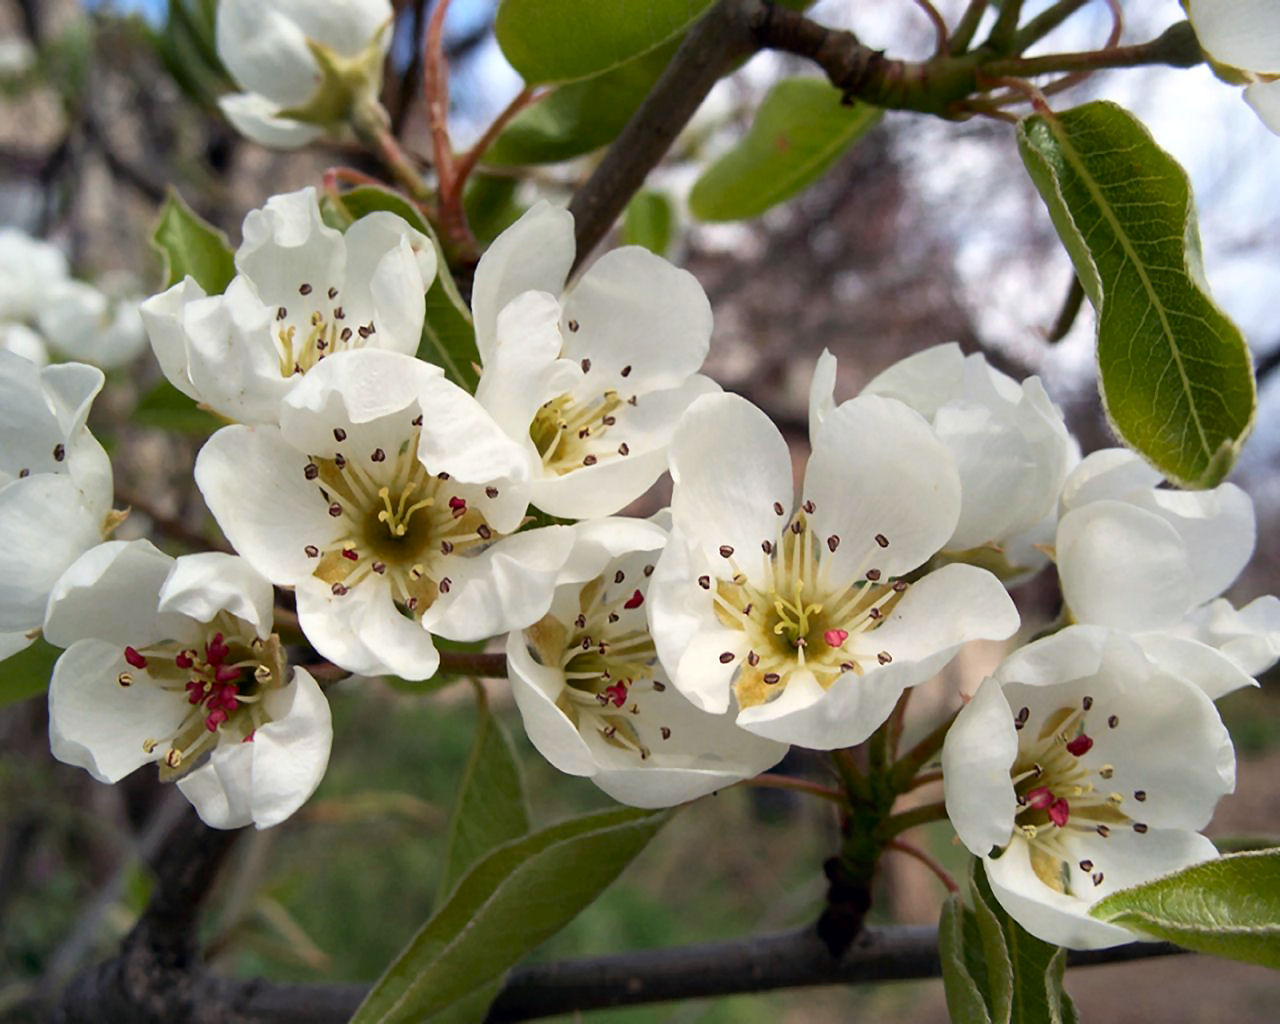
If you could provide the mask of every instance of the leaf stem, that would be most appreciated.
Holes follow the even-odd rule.
[[[536,93],[534,86],[526,85],[497,116],[477,142],[458,159],[455,170],[456,178],[456,186],[460,191],[480,158],[490,147],[503,129],[517,113],[536,102],[549,92]]]
[[[1026,58],[1014,57],[987,61],[982,66],[982,74],[993,78],[1013,76],[1026,77],[1055,72],[1092,71],[1107,68],[1133,67],[1160,64],[1178,67],[1191,67],[1203,62],[1204,58],[1189,22],[1174,24],[1160,36],[1146,43],[1105,48],[1100,50],[1052,54]]]
[[[936,821],[946,820],[947,816],[945,803],[941,801],[922,805],[892,815],[883,821],[877,831],[881,839],[887,842],[901,833],[916,827]]]
[[[921,848],[903,840],[896,838],[889,841],[887,848],[904,854],[918,861],[931,871],[951,893],[960,892],[959,887],[954,878],[937,860]]]
[[[959,56],[967,51],[985,12],[991,0],[970,0],[970,1],[950,37],[948,52],[953,56]],[[1076,0],[1082,4],[1088,0]]]
[[[763,773],[751,779],[745,780],[741,785],[796,791],[820,798],[834,803],[849,810],[849,802],[846,796],[838,790],[811,781],[770,773]]]

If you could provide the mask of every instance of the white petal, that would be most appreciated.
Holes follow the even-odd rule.
[[[966,361],[958,343],[950,342],[926,349],[898,361],[873,378],[864,387],[861,394],[873,394],[896,399],[906,404],[930,420],[944,403],[962,396]]]
[[[322,779],[329,759],[333,736],[330,709],[327,701],[316,682],[305,670],[295,669],[291,683],[286,687],[268,692],[265,703],[272,720],[257,730],[249,746],[253,751],[252,819],[257,828],[271,827],[291,816],[313,793]]]
[[[997,680],[988,677],[960,712],[947,734],[942,753],[944,792],[948,817],[964,845],[975,855],[984,856],[993,848],[1007,845],[1014,827],[1017,802],[1010,772],[1018,753],[1018,739],[1012,712]]]
[[[377,211],[356,221],[343,236],[346,250],[346,276],[339,295],[349,319],[364,323],[365,315],[356,311],[365,308],[376,329],[365,345],[393,350],[409,355],[416,353],[425,316],[425,295],[435,275],[436,257],[433,242],[401,218],[387,211]]]
[[[338,352],[320,362],[308,372],[286,398],[280,419],[283,436],[299,451],[320,454],[334,449],[333,425],[364,424],[399,413],[406,413],[402,434],[406,437],[411,433],[410,422],[420,407],[425,415],[435,411],[429,405],[439,395],[462,390],[445,381],[440,367],[399,352],[371,348]]]
[[[1216,61],[1255,72],[1280,73],[1280,8],[1271,0],[1192,0],[1189,6],[1190,17],[1201,45]]]
[[[898,576],[920,565],[940,549],[954,531],[960,509],[960,484],[952,456],[919,414],[896,400],[863,395],[838,406],[824,421],[806,471],[804,496],[817,506],[809,521],[819,537],[839,536],[839,548],[831,555],[830,570],[836,578],[846,578],[869,567],[866,558],[874,554],[874,566],[888,576]],[[876,536],[888,538],[889,546],[879,551]]]
[[[324,44],[341,55],[354,56],[360,54],[377,36],[384,49],[389,41],[389,33],[383,31],[392,19],[393,12],[390,0],[344,0],[319,4],[306,0],[273,0],[274,5],[293,19],[308,38]]]
[[[384,667],[381,671],[411,680],[423,680],[434,675],[439,665],[439,657],[430,634],[422,624],[401,614],[394,603],[389,588],[383,588],[379,596],[363,605],[353,616],[353,627],[363,645]]]
[[[318,75],[314,58],[306,46],[305,35],[284,5],[253,0],[224,0],[218,4],[216,23],[216,46],[219,57],[233,78],[244,88],[268,96],[280,106],[301,105],[309,99],[315,88]]]
[[[828,414],[834,409],[836,404],[834,395],[837,378],[837,359],[825,348],[817,360],[811,382],[809,397],[809,427],[811,448],[815,436]]]
[[[746,560],[742,568],[750,575],[763,541],[774,541],[792,508],[793,494],[791,459],[787,444],[769,418],[747,400],[732,394],[712,394],[696,399],[681,420],[669,448],[670,469],[674,483],[671,509],[674,527],[693,545],[713,554],[724,546]],[[724,558],[717,573],[728,578],[733,572]],[[784,518],[775,513],[775,502],[784,509]]]
[[[1129,500],[1135,493],[1155,488],[1162,480],[1161,475],[1130,450],[1122,448],[1111,448],[1093,452],[1086,456],[1069,475],[1063,486],[1061,505],[1063,512],[1102,499]]]
[[[285,442],[276,428],[231,426],[214,433],[197,456],[194,475],[204,499],[229,541],[258,571],[277,584],[291,585],[312,575],[313,566],[304,549],[308,543],[324,548],[338,539],[342,526],[328,514],[315,486],[305,479],[306,457]]]
[[[206,552],[179,557],[174,563],[159,593],[159,610],[183,615],[200,622],[211,622],[218,613],[225,611],[252,626],[259,637],[265,638],[271,633],[274,597],[270,583],[242,558],[219,552]]]
[[[585,521],[572,526],[574,540],[571,556],[559,572],[558,584],[584,583],[601,574],[608,563],[621,556],[636,551],[651,552],[654,563],[667,541],[668,532],[659,522],[642,520],[626,517],[616,517]]]
[[[551,526],[516,534],[499,541],[474,557],[452,559],[457,568],[450,568],[452,586],[448,595],[441,595],[422,617],[422,624],[433,633],[460,641],[478,640],[528,626],[543,616],[549,610],[558,572],[568,559],[573,545],[573,532],[569,527]]]
[[[0,632],[0,662],[25,649],[34,642],[35,637],[24,631],[7,633]]]
[[[0,323],[0,349],[27,360],[37,367],[45,367],[49,361],[48,349],[43,338],[36,332],[23,323]]]
[[[1133,636],[1150,661],[1172,674],[1201,688],[1212,701],[1238,689],[1260,684],[1225,654],[1204,643],[1189,638],[1168,633],[1144,633]]]
[[[712,321],[711,306],[695,277],[642,247],[629,246],[609,251],[597,260],[568,291],[563,302],[564,354],[575,361],[590,358],[592,378],[602,377],[622,393],[673,388],[700,368],[709,350]],[[620,373],[631,366],[625,379]]]
[[[164,375],[178,390],[195,399],[200,397],[190,381],[183,314],[188,304],[207,297],[204,290],[190,275],[163,292],[149,298],[141,304],[140,311],[154,353]]]
[[[142,765],[156,760],[163,752],[162,746],[149,755],[142,747],[146,739],[162,740],[173,734],[190,710],[183,696],[157,688],[126,664],[120,645],[89,638],[76,643],[61,655],[54,667],[49,692],[50,737],[52,753],[58,760],[87,769],[99,781],[114,783]],[[116,678],[126,670],[139,676],[131,686],[121,687]]]
[[[219,97],[218,102],[223,113],[237,130],[251,141],[269,148],[286,150],[300,148],[324,136],[324,129],[318,125],[278,116],[284,105],[257,93],[235,93]]]
[[[1271,594],[1256,599],[1237,611],[1227,600],[1219,599],[1208,603],[1193,611],[1184,623],[1184,630],[1196,639],[1218,649],[1244,672],[1251,676],[1258,675],[1271,667],[1280,656],[1280,600]]]
[[[1154,511],[1167,520],[1184,540],[1193,584],[1189,596],[1190,605],[1199,605],[1218,595],[1234,581],[1251,557],[1255,545],[1256,527],[1252,499],[1239,488],[1228,483],[1208,491],[1187,491],[1160,489],[1146,492],[1134,499],[1139,506]]]
[[[1280,134],[1280,81],[1257,82],[1246,87],[1244,91],[1244,98],[1257,114],[1269,130],[1276,134]]]
[[[386,585],[357,587],[339,599],[332,594],[330,588],[314,578],[299,579],[296,589],[296,604],[300,628],[318,654],[347,671],[360,675],[375,676],[391,673],[391,669],[365,645],[357,630],[356,621],[362,619],[369,605],[380,600],[391,601]]]
[[[205,764],[184,775],[178,782],[178,788],[193,806],[202,820],[210,827],[224,829],[242,828],[253,822],[251,802],[253,782],[253,753],[248,744],[223,744],[214,749]]]
[[[533,290],[559,295],[563,288],[575,255],[573,219],[571,213],[540,200],[493,241],[477,265],[472,293],[472,307],[475,320],[476,340],[482,362],[488,364],[495,340],[498,314],[510,301],[523,292]]]
[[[565,688],[564,673],[538,663],[529,651],[522,631],[513,631],[508,636],[506,650],[512,695],[520,712],[525,730],[530,740],[546,760],[559,770],[570,775],[591,777],[598,771],[598,765],[578,730],[555,703]]]

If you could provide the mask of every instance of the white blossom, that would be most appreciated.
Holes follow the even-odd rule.
[[[175,387],[230,419],[253,423],[276,423],[283,398],[307,371],[334,352],[373,347],[412,355],[418,346],[424,318],[426,292],[435,276],[436,258],[432,241],[395,215],[381,210],[358,220],[344,234],[324,224],[313,187],[275,197],[245,217],[242,243],[235,255],[237,274],[222,295],[210,296],[190,277],[142,304],[142,314],[159,364]]]
[[[43,622],[48,594],[61,573],[86,550],[100,542],[118,522],[112,511],[113,483],[109,458],[85,425],[89,409],[104,380],[101,370],[75,362],[40,368],[13,353],[0,351],[0,536],[5,537],[0,553],[0,657],[25,648],[34,638]]]
[[[980,352],[966,357],[956,343],[936,346],[901,360],[872,379],[861,392],[899,399],[925,417],[955,458],[961,485],[961,510],[955,530],[944,545],[946,556],[982,564],[1008,579],[1042,568],[1049,560],[1035,545],[1051,541],[1058,499],[1067,471],[1080,457],[1059,410],[1048,397],[1038,377],[1032,376],[1020,383],[991,367]],[[811,424],[815,430],[834,406],[836,359],[824,351],[816,369],[811,394]]]
[[[1104,449],[1085,458],[1064,484],[1055,553],[1064,599],[1073,622],[1108,626],[1132,634],[1150,657],[1201,686],[1215,698],[1242,686],[1255,684],[1251,676],[1270,666],[1280,652],[1280,601],[1268,596],[1249,605],[1249,614],[1213,628],[1209,623],[1236,616],[1228,603],[1213,600],[1234,581],[1252,554],[1256,533],[1253,505],[1247,494],[1229,482],[1207,491],[1181,491],[1162,487],[1160,474],[1126,449]]]
[[[695,277],[639,246],[614,249],[594,262],[573,285],[565,285],[575,252],[572,214],[540,201],[494,242],[477,266],[473,295],[477,345],[484,366],[476,397],[520,447],[529,469],[532,503],[547,513],[572,519],[612,515],[644,492],[666,468],[666,447],[680,415],[698,395],[720,390],[717,384],[696,372],[707,355],[712,323],[710,305]]]
[[[550,612],[536,623],[508,636],[507,655],[512,691],[530,739],[547,760],[567,774],[590,777],[598,787],[621,802],[642,807],[668,806],[690,800],[757,774],[780,760],[787,746],[751,734],[735,726],[733,710],[717,715],[701,711],[673,688],[658,661],[644,609],[649,580],[668,533],[656,523],[625,519],[600,519],[576,525],[574,552],[561,573]]]
[[[948,731],[942,757],[947,812],[963,844],[982,861],[996,899],[1024,928],[1045,941],[1074,948],[1103,948],[1139,938],[1124,928],[1089,917],[1089,906],[1111,893],[1216,856],[1214,845],[1197,831],[1207,824],[1217,800],[1234,788],[1234,751],[1214,705],[1201,689],[1151,663],[1129,636],[1099,627],[1077,625],[1019,650],[982,684]]]
[[[1250,84],[1244,89],[1244,97],[1271,131],[1280,135],[1280,6],[1272,0],[1189,0],[1188,13],[1201,45],[1213,61],[1241,71]]]
[[[219,58],[243,91],[222,97],[219,105],[238,130],[254,141],[274,148],[297,148],[342,125],[357,104],[375,101],[381,82],[382,64],[391,40],[392,7],[388,0],[327,0],[309,3],[292,0],[220,0],[217,11],[216,46]]]
[[[522,454],[471,396],[445,379],[439,368],[400,353],[366,349],[339,353],[317,364],[285,399],[279,426],[229,426],[212,435],[197,458],[195,479],[220,526],[237,551],[275,584],[296,588],[300,625],[318,652],[349,671],[424,680],[439,666],[432,633],[456,640],[482,639],[529,625],[547,612],[557,574],[573,542],[568,527],[549,527],[516,534],[528,505]]]
[[[698,399],[685,414],[671,446],[673,534],[657,565],[650,592],[650,614],[656,649],[673,683],[704,711],[722,715],[736,697],[739,725],[762,736],[821,750],[860,743],[885,721],[904,689],[935,675],[970,638],[1003,639],[1017,629],[1018,615],[1006,591],[991,573],[969,565],[951,564],[911,582],[904,578],[932,557],[953,533],[960,509],[960,484],[952,456],[919,414],[893,399],[862,395],[831,411],[815,434],[800,499],[794,500],[790,454],[785,440],[762,412],[737,395],[711,395]]]
[[[144,764],[157,762],[162,780],[175,780],[206,823],[217,828],[268,827],[286,819],[307,800],[323,776],[333,738],[328,704],[313,678],[301,668],[289,671],[279,639],[271,632],[272,596],[271,585],[238,557],[209,552],[173,559],[143,541],[105,543],[86,553],[65,572],[51,596],[45,632],[52,641],[68,648],[55,665],[49,693],[51,747],[57,759],[84,768],[101,781],[113,783]]]

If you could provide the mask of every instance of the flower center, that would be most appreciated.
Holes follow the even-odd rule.
[[[307,479],[314,482],[331,516],[342,525],[337,539],[326,545],[306,544],[306,555],[319,561],[312,574],[329,585],[334,595],[341,597],[367,578],[382,577],[388,580],[394,600],[403,611],[416,619],[453,585],[449,575],[451,560],[484,548],[497,536],[466,495],[478,489],[454,484],[447,473],[431,475],[417,457],[419,416],[411,433],[392,454],[379,446],[361,457],[310,457],[304,471]],[[346,432],[340,427],[333,432],[339,441],[345,440]],[[484,489],[489,498],[498,496],[496,487]]]
[[[651,752],[636,727],[642,709],[630,696],[635,687],[645,686],[662,693],[667,685],[654,677],[657,654],[640,609],[645,599],[643,591],[627,580],[625,571],[619,569],[609,578],[619,589],[611,591],[604,576],[588,582],[579,592],[579,613],[570,625],[548,616],[525,632],[539,662],[562,670],[566,684],[556,704],[579,730],[593,729],[610,745],[647,759]],[[658,725],[657,732],[665,740],[672,734],[669,727]],[[644,567],[646,578],[652,571],[652,565]]]
[[[752,583],[733,548],[725,544],[719,550],[732,572],[731,578],[714,581],[716,614],[723,624],[746,634],[748,653],[734,683],[740,708],[760,705],[780,695],[793,671],[806,670],[826,689],[845,673],[861,674],[892,661],[892,654],[875,646],[870,635],[885,619],[909,585],[904,581],[893,581],[873,566],[874,552],[889,546],[883,534],[876,535],[876,548],[849,577],[832,578],[830,557],[841,544],[838,535],[818,539],[808,521],[816,506],[810,500],[780,532],[778,541],[763,541],[761,570]],[[719,655],[722,665],[733,661],[737,655],[729,650]],[[711,589],[713,580],[705,576],[698,580],[703,589]],[[782,505],[775,505],[775,511],[783,516]]]
[[[346,313],[339,301],[339,289],[329,286],[322,296],[307,282],[299,284],[300,301],[291,308],[281,305],[276,310],[275,336],[281,376],[286,378],[306,372],[327,355],[344,349],[359,348],[377,331],[373,322],[353,327],[346,322]]]
[[[1128,826],[1137,834],[1145,834],[1149,827],[1126,812],[1126,798],[1110,786],[1115,770],[1111,764],[1100,764],[1090,755],[1095,743],[1085,727],[1091,714],[1095,721],[1103,718],[1092,697],[1085,696],[1078,707],[1062,707],[1047,716],[1036,733],[1027,731],[1031,711],[1023,706],[1014,717],[1021,745],[1011,773],[1018,804],[1015,820],[1016,833],[1030,844],[1032,868],[1042,881],[1057,892],[1070,893],[1073,885],[1073,854],[1068,844],[1072,835],[1091,834],[1106,840],[1113,828]],[[1097,886],[1103,883],[1105,873],[1093,858],[1074,863]],[[1140,803],[1147,799],[1147,790],[1137,789],[1132,792],[1133,801]],[[1105,718],[1107,729],[1119,728],[1119,716],[1111,715]]]
[[[625,442],[615,444],[605,437],[617,421],[616,412],[625,403],[616,390],[609,388],[596,397],[583,401],[575,400],[570,394],[563,394],[539,407],[530,429],[530,435],[546,469],[557,475],[563,475],[581,467],[594,465],[604,459],[628,455],[631,451]],[[633,396],[625,402],[634,405],[637,399]],[[585,368],[589,369],[589,361],[584,360]]]
[[[160,759],[162,780],[172,779],[192,769],[200,756],[223,739],[250,742],[256,729],[268,719],[261,703],[266,690],[283,685],[287,662],[276,634],[261,640],[240,621],[223,614],[208,625],[203,643],[194,647],[168,641],[141,647],[126,646],[124,656],[130,668],[118,674],[117,685],[128,687],[144,681],[163,690],[184,694],[190,710],[170,736],[146,739],[143,749],[150,755],[163,746],[167,748]]]

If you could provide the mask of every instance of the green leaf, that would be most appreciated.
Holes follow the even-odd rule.
[[[225,424],[224,420],[202,408],[192,399],[178,390],[167,380],[162,379],[142,396],[132,413],[131,420],[141,425],[179,433],[208,436]]]
[[[623,244],[640,245],[659,255],[665,255],[671,245],[674,228],[674,210],[670,198],[664,193],[648,189],[643,189],[632,198],[625,212],[622,232]]]
[[[464,194],[464,207],[467,220],[477,240],[486,246],[522,215],[526,208],[517,198],[519,178],[509,175],[496,175],[477,172],[470,175]]]
[[[1101,920],[1138,930],[1194,950],[1230,959],[1280,968],[1280,848],[1231,854],[1196,865],[1139,886],[1113,893],[1090,908],[1090,913]]]
[[[30,646],[0,662],[0,707],[47,692],[53,666],[62,651],[41,639],[37,639]]]
[[[400,194],[378,186],[363,186],[342,194],[332,205],[341,207],[352,221],[377,210],[393,212],[432,239],[437,251],[437,275],[426,295],[426,318],[422,340],[417,353],[418,357],[441,367],[451,380],[473,393],[479,381],[477,366],[479,359],[470,312],[456,285],[435,232],[417,208]]]
[[[976,924],[972,924],[973,912],[966,909],[960,895],[952,893],[944,903],[939,921],[938,940],[945,995],[950,1018],[953,1024],[991,1024],[992,1018],[988,1010],[989,999],[979,982],[985,980],[983,973],[972,971],[968,952],[976,932]]]
[[[428,1021],[492,983],[533,948],[560,929],[598,896],[644,847],[667,818],[667,814],[626,808],[602,812],[564,822],[495,849],[459,882],[446,904],[428,921],[377,982],[352,1020],[352,1024]]]
[[[164,288],[171,287],[189,275],[210,295],[222,293],[235,275],[234,255],[225,235],[196,214],[174,189],[170,190],[152,237],[152,244],[164,261]]]
[[[530,819],[519,760],[509,737],[490,711],[483,689],[477,685],[477,719],[475,740],[460,783],[457,801],[451,818],[445,861],[438,897],[440,903],[451,892],[460,877],[495,848],[525,835],[530,831]]]
[[[599,74],[649,52],[678,36],[711,5],[711,0],[632,0],[626,3],[602,3],[597,0],[503,0],[495,17],[495,35],[506,58],[529,84],[573,81]]]
[[[802,191],[820,177],[845,152],[878,122],[883,111],[865,104],[843,105],[840,92],[824,79],[798,78],[778,82],[764,99],[746,136],[703,172],[690,193],[690,212],[704,221],[729,221],[751,218]]]
[[[1230,470],[1253,423],[1256,399],[1250,355],[1242,333],[1212,301],[1203,273],[1196,215],[1188,178],[1176,161],[1157,146],[1143,125],[1116,104],[1098,101],[1053,116],[1031,116],[1019,124],[1018,143],[1025,165],[1047,205],[1086,292],[1097,311],[1100,388],[1110,421],[1117,434],[1174,482],[1187,487],[1212,487]]]
[[[617,136],[652,88],[677,48],[676,40],[599,75],[555,88],[546,96],[520,112],[501,132],[482,158],[483,164],[503,166],[551,163],[568,160],[607,145]]]

